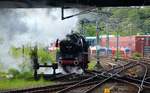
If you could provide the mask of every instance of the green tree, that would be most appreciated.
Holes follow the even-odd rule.
[[[42,48],[40,48],[38,49],[38,53],[39,61],[42,63],[48,63],[50,60],[52,63],[55,62],[55,55],[54,55],[46,50]]]
[[[108,23],[104,20],[108,20],[110,21],[109,23],[110,27],[108,29],[110,34],[115,34],[114,32],[118,30],[119,30],[121,36],[123,36],[136,35],[137,33],[141,34],[141,35],[150,33],[150,9],[149,7],[146,7],[142,8],[110,8],[108,9],[112,11],[106,11],[110,13],[108,14],[113,14],[110,16],[108,16],[104,18],[101,16],[100,17],[99,15],[100,19],[104,19],[100,21],[100,27],[104,28],[105,29],[105,25],[104,27],[103,23]],[[92,23],[89,23],[84,26],[86,32],[86,36],[95,36],[95,32],[96,28],[95,26],[96,20],[96,16],[94,20],[93,16],[92,14],[90,18],[90,15],[87,16],[89,17],[85,16],[83,17],[85,18],[89,21],[93,20],[92,21]],[[105,30],[102,29],[101,31],[100,29],[101,33],[102,34],[106,34]],[[116,25],[115,21],[118,21],[117,26],[114,25]],[[103,16],[107,14],[103,13],[101,13],[102,16],[103,14]],[[101,9],[103,10],[107,10],[107,8],[103,8],[105,9]],[[82,19],[83,18],[79,19],[82,20]]]

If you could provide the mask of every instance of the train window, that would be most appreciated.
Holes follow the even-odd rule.
[[[96,40],[94,39],[88,39],[86,40],[90,46],[95,46],[96,44]]]

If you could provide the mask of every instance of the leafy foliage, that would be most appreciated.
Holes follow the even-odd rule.
[[[13,47],[10,49],[11,55],[15,58],[19,58],[20,57],[22,52],[21,49],[22,48],[17,48]]]
[[[11,77],[13,78],[17,78],[20,73],[17,69],[11,68],[8,70],[8,74],[13,76]]]
[[[55,59],[54,54],[53,54],[42,48],[39,48],[38,51],[38,55],[41,63],[45,63],[49,62],[49,61],[53,63],[54,61],[55,63]]]
[[[96,60],[91,60],[89,64],[88,62],[88,70],[94,70],[94,68],[96,64]]]
[[[48,52],[48,50],[47,50],[42,47],[40,47],[39,49],[38,47],[38,52],[39,62],[44,63],[50,62],[49,61],[53,63],[54,61],[55,63],[55,53],[54,52],[52,53]],[[10,50],[12,56],[17,59],[18,58],[19,58],[24,55],[24,57],[29,58],[30,58],[30,52],[31,52],[29,47],[24,47],[24,49],[22,48],[18,48],[12,47]]]
[[[11,76],[12,77],[8,79],[18,79],[29,80],[33,80],[33,76],[31,71],[23,71],[23,72],[18,70],[14,68],[10,68],[8,71],[7,76]]]
[[[30,62],[31,50],[31,48],[29,47],[18,48],[12,47],[10,50],[11,55],[15,58],[17,59],[23,57],[22,63],[20,64],[19,65],[20,70],[19,68],[19,70],[12,68],[11,67],[8,71],[8,73],[4,74],[2,73],[1,77],[2,75],[5,79],[8,76],[13,76],[10,78],[14,79],[18,79],[31,80],[33,79],[33,71],[32,66]],[[48,52],[48,50],[46,48],[40,47],[38,49],[38,57],[39,63],[46,63],[51,62],[51,63],[55,62],[55,52],[50,52],[52,53]]]
[[[150,30],[149,32],[150,26],[150,9],[149,7],[146,7],[142,8],[104,8],[100,10],[100,12],[104,12],[97,16],[95,17],[99,17],[100,21],[99,27],[101,34],[106,34],[106,31],[109,31],[109,35],[110,34],[114,35],[116,31],[119,31],[120,35],[120,36],[124,36],[137,35],[137,33],[142,35],[145,34],[150,34]],[[95,20],[90,19],[89,15],[88,13],[88,18],[87,18],[88,22],[89,23],[84,23],[84,25],[83,27],[86,33],[85,35],[88,36],[95,36],[96,32],[96,20],[94,19]],[[84,17],[79,18],[80,20],[81,21],[86,18],[86,16],[83,15]],[[80,30],[82,26],[78,26],[80,27],[79,30]],[[106,11],[108,9],[111,11]],[[112,15],[107,15],[107,14],[111,14]],[[92,17],[93,17],[92,13],[91,16]],[[103,17],[104,15],[105,17],[105,18]]]
[[[0,79],[6,78],[7,77],[7,73],[5,72],[0,72]]]
[[[27,71],[29,72],[20,72],[20,74],[18,74],[16,78],[19,79],[29,80],[33,80],[33,75],[31,71]]]
[[[137,52],[135,52],[134,54],[133,52],[132,58],[135,59],[140,59],[142,56],[143,55]]]

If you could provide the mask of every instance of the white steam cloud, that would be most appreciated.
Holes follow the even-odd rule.
[[[68,32],[69,34],[71,30],[75,28],[77,20],[77,18],[74,18],[65,20],[61,20],[61,13],[60,9],[22,9],[20,10],[20,9],[15,11],[18,13],[24,13],[23,17],[20,18],[21,21],[26,24],[26,26],[28,29],[26,33],[22,34],[15,35],[14,41],[17,41],[15,42],[20,44],[14,44],[16,45],[20,45],[21,43],[32,42],[32,43],[35,42],[42,43],[42,42],[47,44],[54,40],[56,40],[58,38],[63,38]],[[69,14],[71,14],[71,12],[66,12]]]
[[[18,60],[14,59],[10,56],[9,49],[11,46],[20,47],[24,44],[28,44],[28,43],[32,44],[39,43],[44,45],[48,45],[52,42],[56,40],[58,38],[62,39],[68,32],[69,34],[71,30],[75,29],[78,19],[77,17],[71,18],[72,19],[61,20],[61,12],[59,8],[43,9],[37,8],[39,9],[0,9],[0,64],[3,64],[4,68],[13,67],[17,67],[18,63],[20,63],[23,61],[17,62]],[[66,14],[72,14],[72,11],[67,11]]]

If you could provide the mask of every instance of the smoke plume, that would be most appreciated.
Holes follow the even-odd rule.
[[[70,19],[62,20],[61,19],[61,12],[59,8],[42,9],[39,8],[35,9],[0,9],[0,52],[0,64],[4,64],[3,65],[6,70],[9,67],[13,67],[18,68],[18,66],[16,66],[22,62],[21,58],[19,61],[19,59],[17,60],[11,57],[9,51],[10,47],[14,46],[16,47],[20,47],[25,44],[41,44],[46,46],[53,42],[58,38],[62,39],[68,32],[69,34],[71,30],[75,29],[76,25],[78,19],[75,17]],[[67,11],[66,14],[68,14],[68,15],[72,13],[71,11]]]

